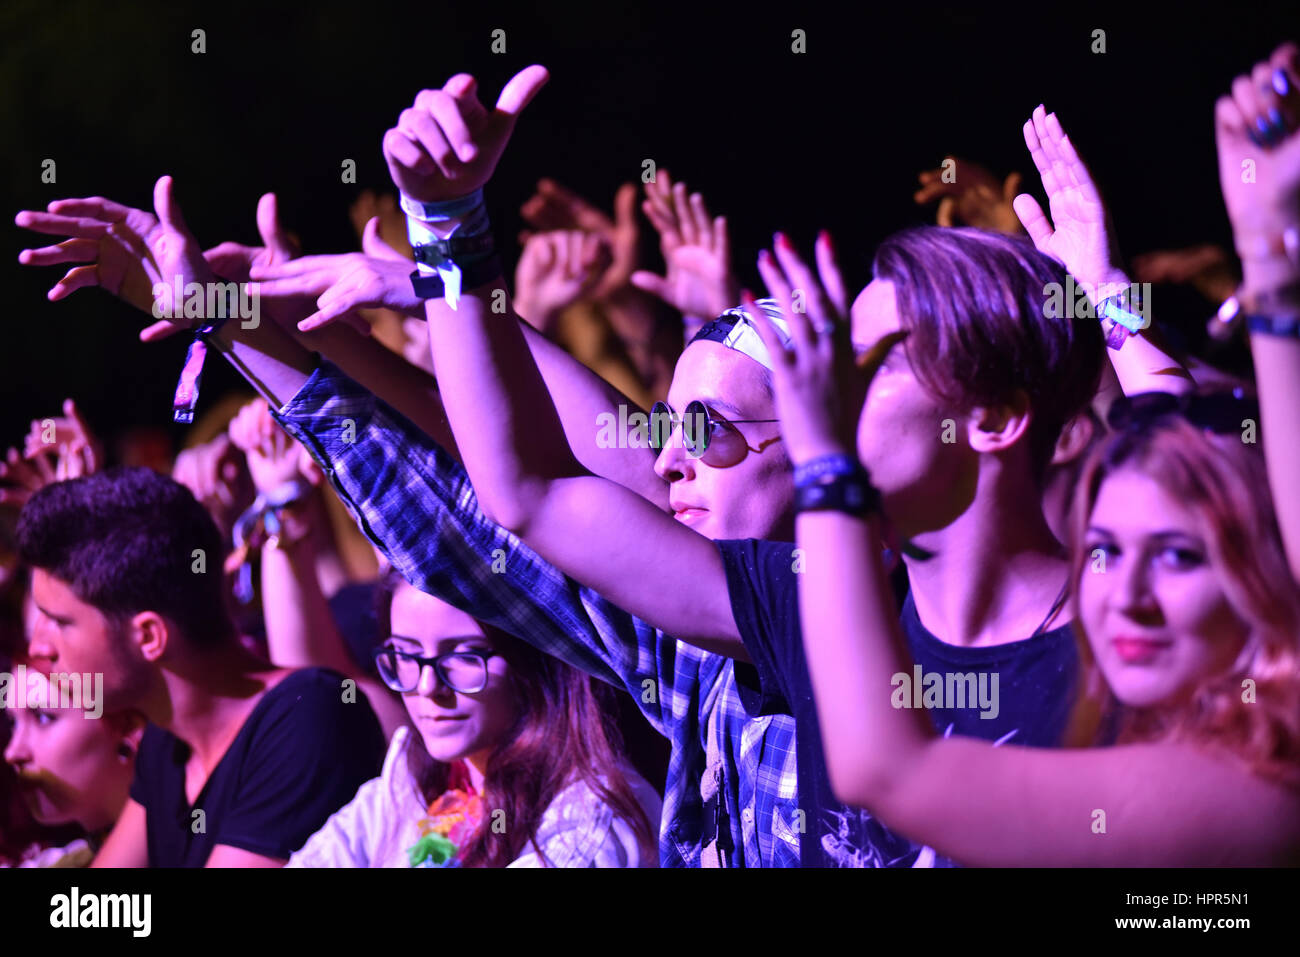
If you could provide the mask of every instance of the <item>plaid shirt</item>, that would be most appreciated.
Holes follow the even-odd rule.
[[[648,721],[672,743],[659,843],[661,866],[700,867],[705,816],[699,786],[706,766],[706,721],[720,708],[719,740],[731,833],[730,866],[797,866],[804,815],[797,807],[795,725],[790,715],[748,716],[739,699],[734,661],[679,642],[568,578],[507,531],[483,516],[465,470],[416,426],[324,360],[305,385],[274,417],[316,459],[364,532],[412,585],[527,641],[539,649],[632,694]]]

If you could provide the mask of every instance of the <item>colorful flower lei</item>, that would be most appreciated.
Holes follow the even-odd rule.
[[[462,761],[452,766],[447,789],[430,803],[425,817],[419,823],[421,839],[407,851],[411,867],[456,867],[460,865],[459,851],[476,831],[483,818],[483,801],[470,782],[468,770]]]

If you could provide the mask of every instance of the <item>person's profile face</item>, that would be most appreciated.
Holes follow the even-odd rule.
[[[681,427],[674,430],[656,460],[654,471],[670,485],[670,500],[676,520],[711,539],[766,538],[789,517],[793,496],[793,476],[780,434],[780,422],[739,422],[734,420],[777,419],[774,401],[765,382],[765,369],[760,363],[717,342],[701,341],[690,344],[679,358],[666,402],[678,417],[693,400],[702,402],[715,422],[715,441],[723,441],[718,430],[727,430],[726,443],[743,449],[743,458],[722,468],[708,463],[712,456],[697,457],[685,448]]]
[[[872,381],[858,422],[857,453],[882,495],[883,508],[902,533],[908,535],[948,524],[973,493],[974,467],[978,455],[968,446],[965,418],[944,409],[924,387],[912,369],[904,342],[894,346]],[[851,332],[854,349],[860,353],[901,327],[893,284],[876,278],[863,289],[851,307]]]
[[[20,794],[36,820],[49,826],[75,822],[93,832],[111,825],[127,798],[134,767],[133,753],[121,751],[125,739],[114,722],[88,717],[82,709],[57,707],[47,677],[31,668],[25,673],[34,695],[30,700],[50,703],[51,707],[22,707],[5,710],[4,715],[13,725],[11,738],[4,751],[4,760],[15,769]]]
[[[133,651],[128,641],[97,608],[79,599],[71,586],[42,569],[33,569],[29,600],[28,629],[28,656],[49,665],[48,671],[102,676],[103,708],[110,711],[124,710],[141,704],[135,699],[143,685],[142,671],[148,666],[140,659],[133,660]]]
[[[1249,634],[1249,627],[1230,604],[1197,517],[1151,477],[1134,468],[1124,468],[1105,477],[1097,493],[1085,539],[1085,555],[1078,587],[1080,614],[1096,660],[1117,698],[1126,705],[1140,707],[1177,702],[1203,678],[1225,671],[1236,658]]]
[[[486,683],[478,692],[459,691],[447,685],[431,666],[422,666],[416,688],[402,695],[406,709],[429,754],[436,760],[448,763],[475,757],[484,758],[497,747],[518,717],[518,708],[509,690],[509,664],[475,620],[449,605],[404,583],[394,593],[391,611],[391,634],[384,643],[394,649],[429,658],[455,653],[486,653]],[[443,663],[452,680],[458,684],[475,679],[477,664],[471,657],[466,656]]]

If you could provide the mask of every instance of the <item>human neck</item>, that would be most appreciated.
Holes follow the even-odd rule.
[[[217,651],[186,655],[163,671],[164,700],[148,710],[148,718],[187,744],[196,758],[209,769],[215,766],[269,685],[267,679],[279,671],[244,648],[234,638]]]
[[[465,762],[468,769],[471,785],[477,794],[482,795],[484,791],[485,772],[490,754],[490,750],[466,757]]]
[[[1067,578],[1068,564],[1038,507],[1026,507],[1026,502],[1038,503],[1033,491],[1022,488],[995,494],[977,493],[969,507],[953,522],[943,528],[917,535],[911,542],[933,556],[924,560],[905,557],[913,599],[922,625],[944,643],[963,646],[992,646],[1029,638],[1048,615]],[[1067,617],[1058,612],[1048,626],[1057,628]]]

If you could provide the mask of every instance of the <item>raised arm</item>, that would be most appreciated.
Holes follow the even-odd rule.
[[[416,423],[448,451],[459,458],[456,442],[448,425],[435,379],[376,342],[358,337],[335,321],[360,309],[383,307],[421,320],[425,318],[424,301],[414,294],[410,276],[414,263],[386,243],[380,236],[378,216],[365,226],[362,253],[315,256],[263,265],[255,263],[249,272],[261,296],[289,314],[297,324],[299,342],[319,352]],[[667,487],[652,473],[653,455],[647,450],[609,449],[597,442],[594,424],[604,412],[617,413],[620,406],[637,409],[633,402],[533,327],[519,320],[527,343],[563,421],[567,441],[584,467],[667,509]]]
[[[1038,249],[1062,262],[1082,287],[1094,309],[1100,309],[1104,301],[1135,288],[1120,266],[1113,225],[1090,174],[1057,119],[1040,105],[1023,128],[1025,140],[1047,193],[1052,220],[1048,220],[1034,197],[1022,193],[1014,199],[1014,208]],[[1150,324],[1116,348],[1106,350],[1125,395],[1151,391],[1184,392],[1193,388],[1193,380],[1182,364],[1153,339]],[[1140,306],[1125,304],[1126,311],[1149,321],[1152,303],[1144,302]]]
[[[729,604],[721,559],[711,542],[678,523],[639,496],[613,482],[586,474],[565,443],[557,410],[516,322],[494,314],[493,303],[506,300],[500,278],[464,291],[456,309],[435,298],[428,302],[431,350],[446,410],[484,511],[509,528],[559,568],[642,619],[678,637],[713,650],[743,654]],[[478,101],[472,77],[454,76],[442,90],[424,91],[385,137],[385,155],[400,190],[417,204],[439,204],[474,194],[490,178],[519,113],[548,77],[543,67],[529,67],[509,82],[491,113]],[[444,238],[462,225],[459,219],[435,224]],[[461,212],[466,222],[484,228],[479,211]]]
[[[882,530],[879,514],[868,507],[860,512],[806,511],[796,517],[797,541],[806,558],[799,584],[800,619],[830,780],[840,800],[871,809],[889,827],[962,863],[987,866],[1213,865],[1293,862],[1300,847],[1300,805],[1292,792],[1266,784],[1240,766],[1181,747],[1152,746],[1062,751],[991,745],[981,740],[937,737],[923,709],[897,707],[895,675],[911,675],[912,664],[879,550]],[[787,277],[767,284],[784,303],[794,350],[786,351],[773,330],[764,330],[768,349],[777,358],[773,383],[783,427],[796,467],[827,456],[856,464],[857,397],[900,334],[889,335],[865,355],[862,369],[852,359],[843,311],[834,308],[809,270],[787,253],[783,261]],[[806,313],[790,309],[790,288],[809,290]],[[1105,834],[1094,831],[1098,811],[1104,812]]]
[[[1300,444],[1295,441],[1295,423],[1300,420],[1300,135],[1300,50],[1290,42],[1278,48],[1269,60],[1256,64],[1250,76],[1237,76],[1230,94],[1216,103],[1215,123],[1222,191],[1243,268],[1243,284],[1238,296],[1247,315],[1261,317],[1250,321],[1250,338],[1260,402],[1262,442],[1275,509],[1292,574],[1300,582],[1300,495],[1295,478],[1300,467]]]

